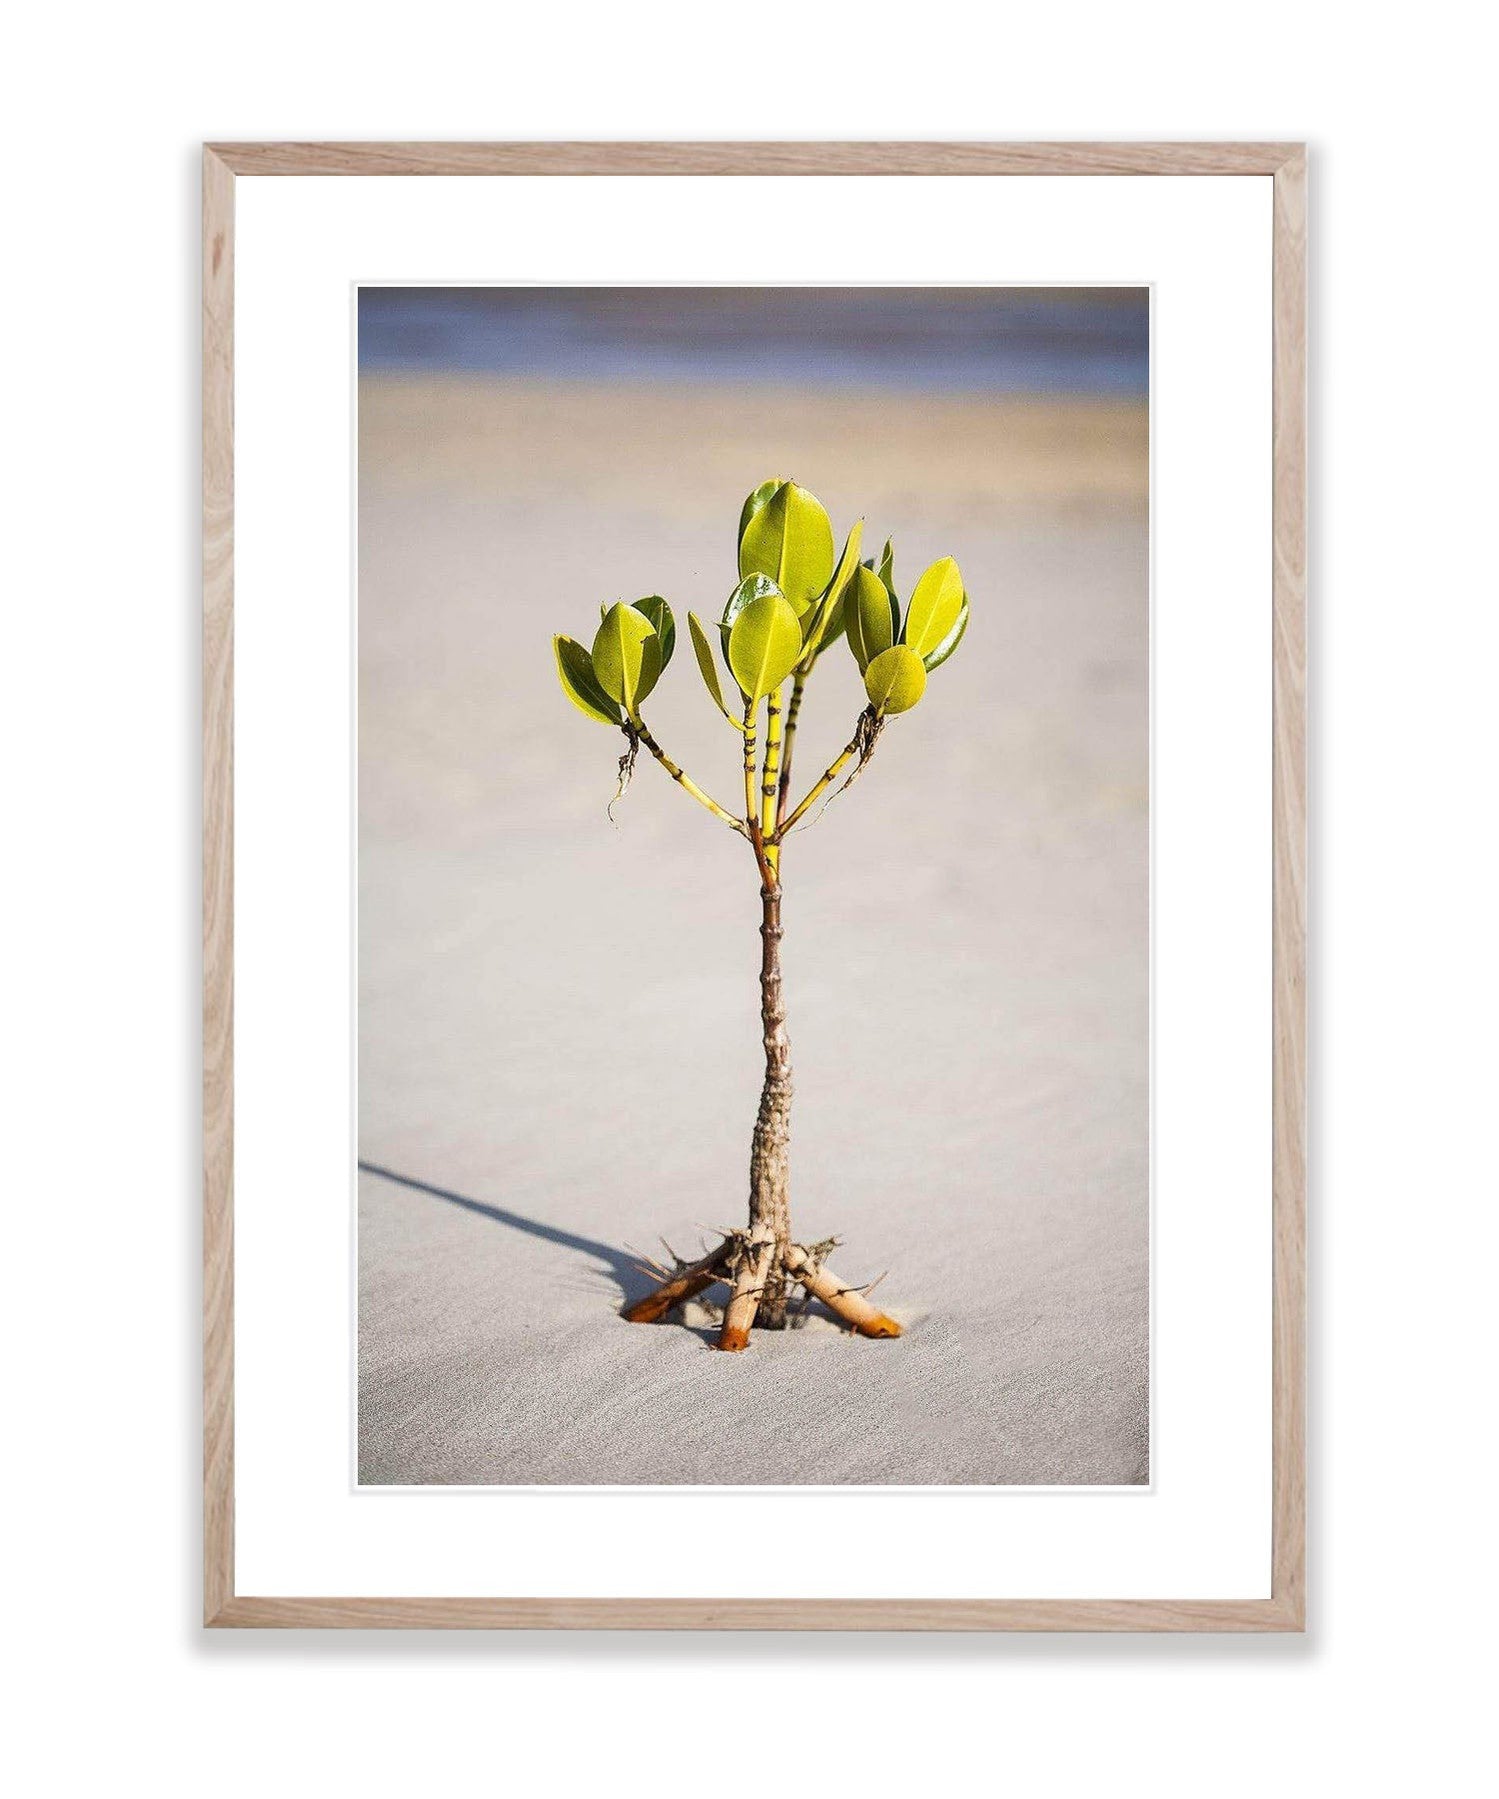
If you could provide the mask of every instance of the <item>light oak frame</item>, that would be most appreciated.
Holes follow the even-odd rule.
[[[239,143],[206,145],[203,158],[204,1622],[212,1627],[1298,1632],[1305,1628],[1306,147],[1296,143]],[[1273,178],[1273,1270],[1271,1597],[1222,1601],[734,1598],[253,1597],[235,1592],[233,1463],[233,280],[236,176],[398,176],[619,175],[1260,176]]]

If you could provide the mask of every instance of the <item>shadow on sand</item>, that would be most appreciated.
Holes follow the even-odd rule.
[[[622,1309],[645,1295],[656,1283],[636,1266],[637,1258],[628,1251],[531,1219],[506,1208],[478,1200],[364,1160],[358,1162],[359,1171],[439,1199],[522,1232],[591,1257],[600,1264],[619,1289]]]

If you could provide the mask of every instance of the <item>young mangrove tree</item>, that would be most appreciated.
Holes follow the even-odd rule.
[[[624,1314],[634,1322],[653,1322],[717,1282],[729,1288],[717,1347],[744,1350],[752,1327],[784,1328],[790,1294],[799,1286],[863,1336],[895,1337],[901,1328],[859,1289],[843,1284],[825,1264],[836,1239],[809,1244],[793,1239],[789,1202],[789,1144],[792,1080],[781,957],[784,848],[790,835],[824,802],[850,784],[867,764],[890,718],[913,708],[923,697],[929,675],[954,652],[966,629],[970,606],[957,563],[944,557],[921,574],[903,607],[896,593],[891,542],[878,560],[860,561],[863,521],[855,522],[839,557],[829,516],[816,497],[790,480],[773,479],[754,489],[742,507],[737,538],[738,580],[714,628],[687,614],[695,660],[711,700],[742,739],[743,811],[720,804],[669,757],[649,728],[642,709],[673,657],[677,634],[672,609],[660,595],[605,607],[591,647],[561,634],[553,639],[559,680],[569,699],[589,718],[622,732],[627,742],[619,771],[621,792],[643,747],[716,822],[745,839],[758,878],[761,909],[760,996],[765,1075],[751,1142],[748,1221],[696,1261],[652,1266],[659,1285]],[[867,701],[844,748],[798,800],[792,801],[794,754],[804,693],[821,657],[842,637],[862,674]],[[726,689],[719,672],[720,653],[734,686]]]

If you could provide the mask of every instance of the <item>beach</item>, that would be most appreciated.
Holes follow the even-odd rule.
[[[361,379],[359,424],[359,1479],[364,1484],[1138,1484],[1149,1480],[1148,433],[1143,401],[384,373]],[[609,819],[622,741],[569,706],[552,670],[552,633],[591,640],[601,602],[660,592],[677,611],[679,648],[646,714],[661,745],[715,796],[739,807],[739,739],[707,700],[686,640],[686,611],[712,621],[734,583],[734,530],[744,493],[773,473],[815,490],[842,532],[862,512],[868,555],[893,531],[899,590],[944,553],[960,561],[973,608],[967,639],[910,715],[891,721],[863,777],[785,847],[784,962],[794,1076],[791,1215],[798,1240],[841,1239],[831,1263],[846,1281],[871,1281],[906,1333],[894,1343],[849,1338],[820,1312],[732,1357],[711,1353],[711,1314],[647,1328],[618,1316],[650,1283],[634,1266],[663,1236],[683,1256],[746,1214],[748,1144],[760,1086],[758,876],[747,845],[690,801],[645,757]],[[843,747],[864,699],[856,667],[840,643],[809,684],[796,759],[799,793]]]

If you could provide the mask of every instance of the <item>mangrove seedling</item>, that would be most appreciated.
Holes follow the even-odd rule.
[[[784,848],[790,835],[864,770],[889,720],[921,701],[930,675],[955,651],[966,629],[970,605],[956,561],[946,556],[923,572],[903,606],[896,592],[891,542],[877,560],[860,561],[863,520],[854,523],[839,556],[829,515],[814,495],[790,480],[772,479],[755,488],[742,507],[736,543],[738,580],[714,625],[686,617],[693,655],[710,699],[742,739],[743,812],[720,804],[667,755],[645,721],[644,706],[673,658],[677,634],[672,608],[659,594],[606,606],[590,647],[562,634],[552,639],[562,691],[586,717],[624,733],[618,792],[624,792],[642,746],[717,823],[745,839],[759,879],[761,910],[760,996],[765,1075],[751,1142],[748,1221],[697,1260],[649,1265],[658,1285],[624,1313],[633,1322],[654,1322],[718,1282],[729,1288],[717,1347],[731,1352],[747,1348],[751,1327],[784,1328],[790,1296],[798,1286],[864,1337],[896,1337],[901,1327],[861,1291],[840,1281],[825,1264],[836,1239],[810,1244],[793,1239],[789,1206],[789,1140],[792,1082],[781,959]],[[844,748],[798,800],[791,801],[794,754],[804,692],[822,656],[842,637],[862,674],[867,701]]]

